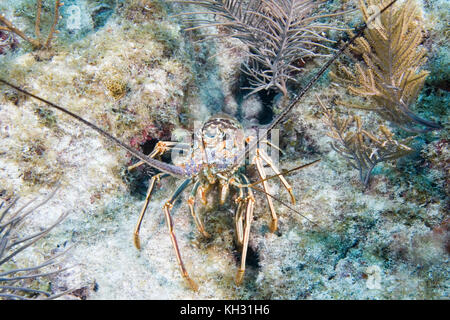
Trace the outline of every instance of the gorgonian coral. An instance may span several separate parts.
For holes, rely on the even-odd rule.
[[[252,93],[273,88],[280,90],[284,95],[288,96],[287,82],[295,79],[292,75],[302,71],[302,67],[299,63],[302,59],[324,55],[318,52],[318,48],[325,48],[328,52],[334,50],[325,44],[333,41],[324,36],[323,32],[328,29],[339,29],[319,21],[324,18],[336,16],[343,13],[325,13],[318,8],[325,1],[321,0],[251,0],[247,1],[237,0],[203,0],[201,1],[174,1],[186,4],[194,4],[206,9],[206,11],[186,12],[180,14],[192,17],[184,20],[195,25],[185,30],[194,30],[199,28],[216,27],[224,31],[219,34],[208,34],[213,37],[232,37],[240,40],[248,47],[248,59],[243,69],[249,76]],[[205,20],[200,17],[194,17],[198,14],[214,16],[214,20]]]
[[[59,259],[67,250],[53,256],[38,265],[26,266],[22,266],[18,265],[17,260],[18,255],[28,248],[33,246],[41,239],[48,235],[50,231],[62,222],[68,214],[61,214],[57,220],[52,224],[44,229],[32,234],[24,234],[22,228],[23,224],[27,223],[27,218],[37,209],[45,204],[54,194],[54,192],[43,201],[37,204],[33,205],[34,201],[30,201],[18,209],[13,211],[17,201],[13,201],[8,205],[0,204],[0,210],[5,207],[0,213],[0,299],[31,299],[42,298],[53,299],[69,292],[68,291],[55,293],[49,288],[42,288],[44,280],[65,270],[59,266]]]
[[[364,0],[360,0],[360,7],[365,22],[369,24],[363,37],[359,37],[352,48],[354,53],[362,57],[363,62],[357,62],[352,70],[341,64],[336,73],[331,73],[332,77],[347,86],[350,93],[365,98],[365,101],[356,104],[345,101],[340,103],[348,107],[376,112],[384,119],[396,125],[405,130],[413,132],[423,132],[442,128],[439,124],[421,118],[411,111],[411,107],[415,102],[429,72],[420,69],[426,60],[426,50],[420,46],[423,38],[423,23],[420,10],[415,0],[410,0],[398,3],[390,8],[382,15],[371,21],[371,17],[385,6],[390,1],[367,0],[367,6]]]

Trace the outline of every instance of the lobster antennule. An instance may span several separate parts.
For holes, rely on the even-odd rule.
[[[150,158],[141,152],[129,146],[115,137],[105,131],[97,126],[79,116],[64,108],[29,92],[6,81],[0,78],[0,82],[26,95],[34,98],[46,104],[67,114],[86,125],[92,129],[96,131],[114,143],[130,153],[152,167],[170,175],[178,177],[187,177],[188,174],[186,172],[183,168]]]

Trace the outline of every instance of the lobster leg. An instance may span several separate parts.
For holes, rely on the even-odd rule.
[[[180,252],[174,232],[173,227],[173,221],[171,217],[170,212],[176,199],[184,190],[188,186],[192,179],[186,179],[177,189],[173,195],[170,200],[167,201],[163,207],[170,236],[175,252],[182,276],[187,282],[192,290],[197,291],[199,286],[190,278],[182,260]]]
[[[253,213],[255,200],[253,196],[253,193],[251,189],[247,189],[248,193],[246,200],[247,206],[246,206],[243,235],[242,247],[241,264],[239,269],[238,269],[235,281],[236,284],[239,285],[241,284],[244,276],[245,270],[247,252],[250,232],[251,223],[253,219]],[[248,179],[244,176],[242,176],[246,184],[248,183]]]
[[[152,152],[148,157],[153,158],[159,155],[161,155],[170,149],[182,149],[184,148],[179,148],[174,146],[188,146],[187,144],[178,142],[166,141],[159,141],[155,146],[153,151]],[[128,171],[130,171],[144,164],[146,162],[142,161],[138,161],[138,162],[128,167]]]
[[[258,148],[256,151],[257,155],[255,156],[254,161],[256,163],[257,169],[261,179],[263,180],[262,182],[264,191],[265,191],[268,204],[272,219],[270,226],[270,230],[272,233],[276,231],[278,219],[275,211],[273,203],[272,198],[268,196],[269,192],[269,185],[267,181],[265,181],[266,177],[266,175],[261,158],[260,157],[260,151]]]
[[[244,233],[244,208],[245,198],[244,191],[245,187],[238,187],[239,189],[239,195],[235,201],[237,203],[237,207],[235,213],[236,238],[237,244],[241,247],[243,243]]]
[[[270,158],[263,150],[259,149],[257,151],[259,156],[266,162],[279,177],[282,183],[289,193],[291,197],[291,202],[295,205],[296,201],[292,191],[292,188],[285,178],[281,174],[279,170]]]
[[[153,189],[156,182],[162,177],[169,176],[166,174],[160,174],[162,173],[154,175],[150,180],[145,201],[140,213],[137,225],[136,225],[134,233],[134,244],[137,249],[141,248],[140,244],[139,233],[142,221],[149,203]],[[149,156],[150,158],[154,158],[159,155],[163,154],[165,152],[170,148],[175,148],[174,146],[179,143],[168,141],[159,141],[152,152]],[[135,164],[128,167],[128,171],[135,169],[146,162],[140,161]]]
[[[150,180],[145,201],[140,213],[137,225],[136,225],[134,233],[134,244],[137,249],[141,249],[140,242],[139,233],[142,221],[149,203],[150,201],[151,195],[154,188],[155,183],[160,180],[160,178],[168,176],[168,174],[159,173],[159,174],[154,175]]]
[[[190,196],[188,199],[188,203],[190,210],[192,216],[199,232],[205,237],[208,238],[211,236],[205,231],[204,226],[201,220],[197,215],[195,211],[195,200],[200,183],[198,180],[194,185]]]
[[[200,196],[200,199],[203,205],[207,205],[207,200],[206,195],[208,192],[210,187],[201,185],[198,188],[198,192]]]
[[[226,180],[220,180],[220,198],[219,202],[222,206],[225,203],[227,195],[228,195],[229,187],[229,182]]]

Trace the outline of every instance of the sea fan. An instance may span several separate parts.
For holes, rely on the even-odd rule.
[[[41,24],[42,0],[37,0],[36,10],[35,31],[35,38],[27,36],[24,32],[19,29],[9,20],[0,12],[0,31],[9,33],[13,33],[17,35],[26,41],[32,44],[33,47],[39,49],[49,48],[52,40],[55,34],[58,33],[56,27],[61,17],[59,13],[59,8],[64,4],[59,0],[55,0],[53,22],[50,28],[48,36],[44,39],[41,35]]]
[[[378,133],[371,132],[363,128],[363,123],[360,117],[355,115],[351,116],[343,117],[338,116],[335,110],[327,109],[318,96],[317,98],[320,105],[324,116],[323,120],[328,125],[329,131],[327,135],[334,139],[331,143],[332,149],[344,157],[353,168],[358,170],[361,181],[366,189],[368,187],[371,174],[375,167],[380,163],[395,160],[409,154],[414,151],[408,145],[412,139],[412,136],[401,141],[394,139],[394,134],[385,126],[381,125],[378,129]]]
[[[237,0],[200,0],[198,1],[173,1],[188,4],[193,4],[203,7],[207,11],[185,12],[178,15],[190,16],[185,21],[196,25],[185,30],[192,30],[209,27],[216,27],[224,31],[220,34],[208,34],[209,37],[219,37],[224,36],[240,39],[248,48],[248,60],[243,70],[250,76],[250,83],[252,87],[252,93],[273,88],[278,89],[287,97],[287,82],[294,79],[293,75],[301,71],[302,59],[324,55],[316,52],[319,47],[330,51],[334,50],[320,42],[334,42],[321,35],[322,31],[328,29],[339,29],[323,23],[318,22],[321,18],[336,16],[343,13],[325,14],[314,14],[323,0],[251,0],[247,1]],[[198,14],[215,16],[217,20],[211,21],[193,17]]]
[[[68,214],[63,214],[51,225],[43,230],[30,235],[22,235],[20,227],[26,222],[26,218],[38,208],[45,204],[56,192],[52,192],[45,200],[30,208],[27,208],[33,203],[33,199],[14,212],[11,212],[18,200],[13,201],[0,212],[0,299],[31,299],[40,298],[53,299],[69,292],[69,291],[54,294],[45,290],[35,288],[36,282],[57,274],[65,270],[58,266],[59,258],[65,254],[66,250],[46,260],[39,265],[23,268],[16,266],[15,259],[17,255],[43,238],[55,227],[61,223]],[[1,203],[0,210],[4,207],[4,203]]]
[[[413,113],[409,108],[414,104],[429,72],[420,69],[426,60],[426,49],[420,47],[423,37],[422,33],[424,28],[419,7],[415,1],[409,0],[389,8],[387,12],[371,23],[365,33],[364,37],[358,38],[352,51],[363,57],[364,62],[356,63],[355,68],[351,70],[341,65],[336,73],[329,73],[333,78],[347,85],[350,92],[366,98],[366,103],[353,104],[346,102],[341,102],[346,106],[378,113],[381,117],[405,130],[412,132],[424,132],[442,128],[441,125],[421,118]],[[365,22],[370,22],[372,11],[376,12],[387,4],[389,0],[360,0],[360,6]]]

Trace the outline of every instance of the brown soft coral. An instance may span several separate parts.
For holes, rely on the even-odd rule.
[[[439,124],[420,118],[410,110],[411,105],[415,102],[428,74],[427,70],[419,70],[426,60],[425,50],[419,46],[422,41],[423,23],[417,3],[412,0],[395,5],[382,15],[371,21],[371,15],[379,11],[390,1],[367,0],[367,6],[364,0],[360,0],[360,7],[365,21],[369,26],[365,32],[364,37],[357,39],[356,45],[352,47],[354,53],[361,56],[364,61],[356,63],[353,71],[341,65],[336,73],[330,73],[333,78],[346,85],[351,93],[366,98],[365,102],[358,103],[340,102],[348,107],[377,112],[383,119],[387,120],[408,131],[417,132],[423,132],[441,128]]]

